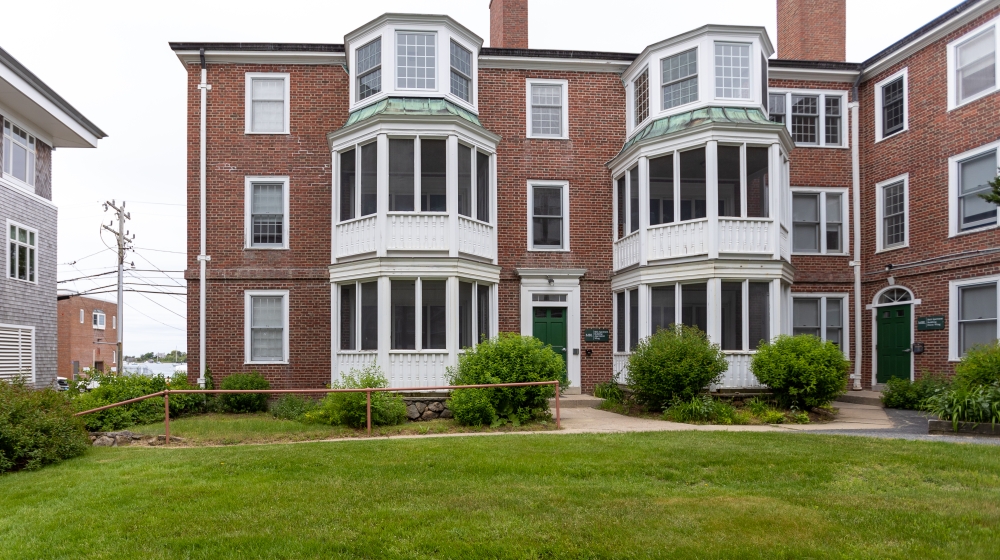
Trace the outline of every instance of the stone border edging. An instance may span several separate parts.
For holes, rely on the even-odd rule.
[[[948,421],[932,419],[928,421],[928,433],[939,435],[960,435],[964,434],[969,435],[1000,437],[1000,424],[994,425],[990,423],[959,422],[957,432],[952,421]]]

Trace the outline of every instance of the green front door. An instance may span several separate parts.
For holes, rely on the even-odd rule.
[[[901,305],[889,307],[877,307],[877,354],[878,358],[877,383],[885,383],[892,378],[910,379],[911,363],[910,343],[911,339],[911,305]]]
[[[558,307],[544,308],[536,306],[533,310],[533,335],[547,345],[551,345],[554,351],[562,356],[565,364],[567,360],[567,347],[566,308]]]

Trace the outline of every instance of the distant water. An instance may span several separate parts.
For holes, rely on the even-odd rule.
[[[124,369],[126,373],[151,376],[162,375],[168,378],[173,377],[175,370],[175,365],[182,365],[184,364],[161,363],[143,363],[139,364],[134,364],[126,365]]]

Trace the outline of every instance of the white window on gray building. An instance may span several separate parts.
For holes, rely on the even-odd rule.
[[[4,119],[3,124],[3,150],[2,154],[3,166],[3,174],[14,178],[30,186],[35,186],[35,167],[36,139],[20,127]]]
[[[12,380],[21,378],[30,383],[34,383],[34,327],[10,325],[0,325],[0,380]]]
[[[397,46],[396,50],[397,60],[396,75],[397,81],[396,85],[397,89],[415,89],[432,90],[436,88],[436,35],[432,33],[400,32],[396,34]]]
[[[8,246],[8,254],[9,278],[30,282],[36,282],[37,268],[37,232],[29,228],[8,222],[9,235]]]

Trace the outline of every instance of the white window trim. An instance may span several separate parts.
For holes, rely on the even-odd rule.
[[[987,31],[990,27],[994,27],[994,38],[997,43],[995,53],[996,61],[1000,64],[1000,24],[1000,18],[995,18],[951,42],[947,46],[948,109],[948,112],[997,92],[1000,87],[1000,72],[995,64],[995,83],[993,88],[985,90],[963,101],[959,101],[958,97],[957,68],[957,49],[971,39]]]
[[[40,237],[37,230],[17,222],[8,219],[2,237],[4,241],[3,247],[4,255],[8,255],[4,261],[4,269],[2,273],[5,279],[30,284],[38,285],[39,271],[39,261],[41,253],[40,248]],[[10,276],[9,250],[10,242],[10,231],[11,225],[35,234],[35,255],[34,280],[26,280]]]
[[[959,339],[959,290],[964,287],[984,284],[997,283],[1000,290],[1000,275],[982,277],[957,280],[953,280],[949,282],[949,312],[947,325],[949,338],[949,361],[954,362],[960,361],[959,348],[958,349]],[[998,309],[998,330],[1000,330],[1000,309]],[[1000,297],[998,297],[998,307],[1000,307]]]
[[[998,164],[1000,166],[1000,140],[993,142],[951,157],[948,161],[949,185],[948,199],[949,211],[949,238],[997,229],[1000,225],[1000,215],[997,224],[971,229],[967,231],[961,231],[959,227],[959,208],[958,199],[960,191],[960,163],[971,158],[993,150],[997,152]],[[997,173],[1000,174],[1000,168]]]
[[[648,65],[634,74],[636,75],[631,81],[628,88],[630,111],[629,118],[632,123],[632,130],[640,129],[648,121],[653,117],[654,113],[651,106],[652,98],[650,68]],[[637,81],[645,72],[647,83],[647,116],[640,122],[635,122],[636,111],[637,107]]]
[[[368,46],[377,41],[380,42],[380,60],[378,65],[365,71],[364,75],[377,71],[382,71],[380,86],[380,90],[362,99],[360,98],[360,78],[364,76],[355,73],[352,77],[351,88],[353,92],[352,103],[357,104],[367,101],[377,96],[382,95],[385,91],[385,81],[386,75],[384,71],[385,65],[385,54],[383,36],[377,35],[364,42],[358,47],[354,48],[351,57],[351,68],[358,69],[358,51]]]
[[[849,115],[847,95],[847,91],[829,90],[807,90],[769,89],[768,95],[783,95],[785,99],[785,126],[790,135],[792,131],[791,126],[791,95],[819,96],[819,117],[818,144],[803,144],[795,143],[796,147],[836,149],[850,149],[847,127]],[[840,134],[841,144],[826,144],[826,105],[825,101],[827,97],[841,97]],[[769,119],[769,98],[764,104],[767,109]]]
[[[541,139],[564,140],[569,139],[568,96],[568,80],[550,79],[526,79],[526,138]],[[562,129],[560,136],[544,135],[536,135],[532,133],[532,103],[531,90],[533,85],[556,85],[561,87],[562,99]]]
[[[2,150],[3,140],[5,136],[4,129],[4,122],[8,123],[19,128],[34,139],[34,149],[31,153],[33,157],[30,159],[37,165],[39,137],[33,131],[19,123],[8,118],[0,118],[0,163],[8,156]],[[4,170],[5,165],[0,165],[0,177],[6,180],[10,183],[33,194],[35,193],[37,181],[37,174],[36,170],[31,170],[31,183],[19,179],[12,173],[6,173]]]
[[[712,41],[711,64],[713,70],[711,88],[713,95],[712,97],[717,100],[727,100],[748,102],[752,101],[755,94],[755,84],[759,87],[758,78],[755,77],[755,68],[753,64],[756,52],[753,43],[749,43],[737,41]],[[750,84],[748,97],[726,97],[718,95],[717,78],[718,80],[718,67],[715,62],[716,47],[720,45],[741,46],[745,46],[749,47],[749,54],[748,58],[749,66],[749,76]]]
[[[393,62],[392,67],[394,71],[392,76],[393,84],[393,91],[400,92],[418,91],[419,92],[435,92],[441,89],[442,60],[443,60],[439,42],[439,35],[437,31],[397,29],[394,34],[393,50],[391,54]],[[434,37],[434,67],[433,76],[435,87],[429,88],[419,88],[399,87],[398,83],[400,67],[398,63],[398,58],[399,36],[402,34],[426,35]],[[446,60],[448,69],[449,80],[446,89],[450,95],[450,49]],[[383,49],[383,62],[385,52]],[[385,90],[383,81],[383,91]],[[385,75],[383,72],[383,80]],[[370,99],[374,95],[366,99]],[[457,99],[457,96],[452,96]]]
[[[896,137],[909,130],[908,113],[909,106],[908,99],[908,67],[903,69],[884,79],[875,84],[874,90],[875,94],[875,141],[880,142],[887,138]],[[883,137],[883,100],[882,87],[902,77],[903,81],[903,128],[887,137]]]
[[[289,364],[289,345],[289,290],[246,290],[244,294],[244,365],[265,364]],[[251,298],[257,296],[283,297],[283,350],[284,356],[282,360],[274,361],[252,361],[251,336],[252,302]]]
[[[851,321],[850,294],[845,292],[844,293],[830,292],[815,293],[803,292],[792,292],[792,305],[789,311],[792,316],[792,327],[794,330],[794,299],[821,299],[820,308],[820,318],[821,338],[826,341],[827,317],[826,299],[842,299],[843,303],[841,312],[842,316],[842,341],[841,348],[846,359],[850,360],[850,333]]]
[[[701,97],[701,88],[702,84],[701,73],[702,69],[701,64],[701,46],[699,45],[682,50],[660,57],[657,61],[657,69],[659,73],[657,84],[659,88],[659,108],[657,113],[672,111],[679,108],[699,102]],[[663,75],[663,64],[665,60],[694,50],[696,59],[696,73],[692,76],[688,76],[677,81],[686,81],[693,77],[698,79],[698,88],[696,91],[696,99],[668,108],[664,108],[664,98],[663,91],[666,85]],[[650,115],[652,116],[653,112],[651,108]],[[714,51],[712,57],[714,61]]]
[[[569,190],[570,186],[568,181],[530,180],[527,184],[527,246],[529,252],[570,252],[570,225]],[[535,248],[533,241],[533,187],[560,187],[562,196],[562,214],[563,226],[562,230],[563,242],[561,248],[545,247]]]
[[[9,329],[22,330],[30,332],[29,343],[30,355],[30,375],[28,381],[33,384],[36,382],[35,351],[36,330],[34,326],[6,324],[0,323],[0,329]]]
[[[244,248],[250,250],[289,250],[290,215],[289,176],[245,176],[244,219],[245,241]],[[283,187],[283,226],[282,243],[281,247],[252,246],[252,191],[253,185],[258,183],[281,183]]]
[[[818,252],[790,252],[795,256],[822,256],[845,257],[850,255],[849,247],[850,239],[849,204],[849,191],[847,187],[791,187],[791,194],[820,194],[820,247]],[[825,232],[827,222],[826,193],[840,194],[842,198],[841,210],[842,248],[842,252],[828,252]],[[792,237],[794,233],[794,222],[792,222],[792,228],[789,234],[790,248],[794,248],[794,241]]]
[[[909,175],[906,173],[887,180],[882,181],[876,184],[876,254],[892,251],[909,247]],[[903,243],[889,247],[885,247],[884,216],[884,203],[883,188],[900,182],[903,181],[904,211],[904,239]]]
[[[290,73],[255,73],[249,72],[245,74],[245,134],[250,135],[265,135],[290,134]],[[279,132],[256,132],[252,130],[252,79],[280,79],[284,80],[284,129]]]
[[[106,315],[103,310],[95,309],[92,313],[92,325],[94,329],[101,330],[106,330]],[[98,316],[104,319],[95,323],[95,320]]]

